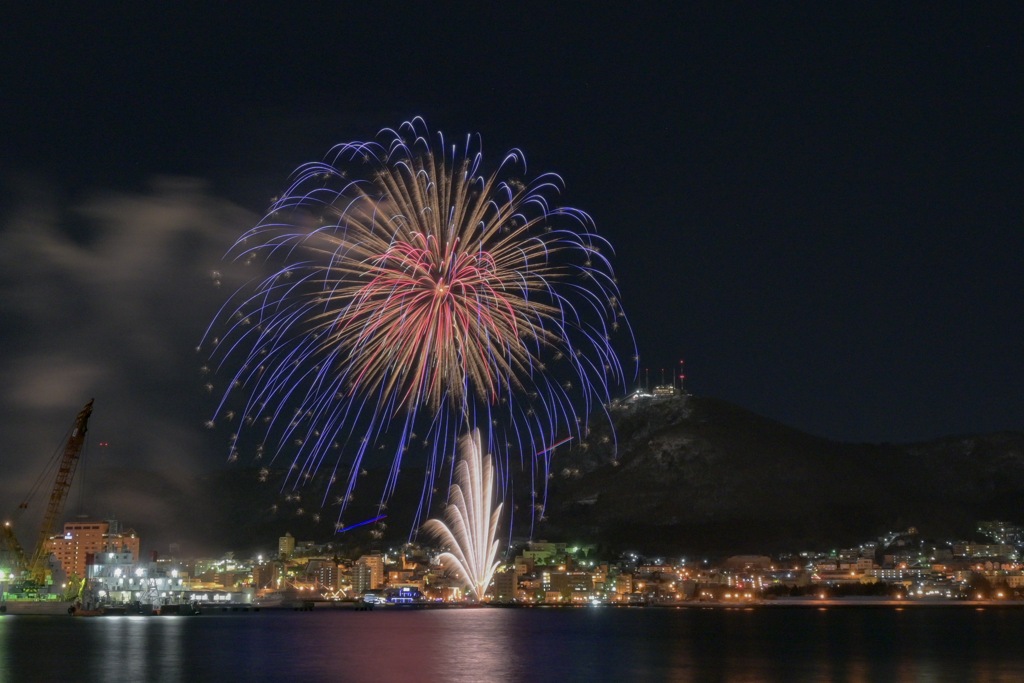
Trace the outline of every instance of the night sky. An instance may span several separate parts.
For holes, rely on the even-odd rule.
[[[189,5],[169,2],[159,8],[35,7],[7,12],[2,54],[0,249],[0,417],[4,446],[0,461],[0,499],[11,509],[86,399],[97,398],[91,433],[101,463],[155,469],[183,486],[196,471],[222,465],[228,447],[221,435],[202,429],[216,402],[204,389],[196,346],[227,291],[211,282],[230,243],[262,214],[298,164],[319,159],[336,143],[365,139],[418,115],[451,138],[480,132],[486,159],[494,162],[512,146],[525,151],[531,173],[554,171],[565,177],[564,203],[588,211],[617,251],[613,263],[641,356],[637,379],[656,382],[685,358],[688,390],[725,399],[808,432],[838,440],[904,442],[948,435],[1024,429],[1024,269],[1024,108],[1022,12],[927,3],[915,8],[834,10],[773,3],[771,8],[629,3],[614,11],[588,3],[509,3],[483,12],[480,4],[421,5],[419,9],[376,3]],[[116,505],[128,512],[160,504],[124,495]]]

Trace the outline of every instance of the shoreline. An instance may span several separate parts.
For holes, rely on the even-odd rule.
[[[740,610],[766,608],[822,609],[829,608],[970,608],[981,610],[989,608],[998,609],[1024,609],[1024,600],[964,600],[923,598],[919,599],[904,599],[862,598],[853,597],[828,599],[814,598],[786,598],[766,600],[732,601],[687,601],[675,603],[619,605],[621,604],[571,605],[552,603],[522,604],[494,604],[488,606],[500,608],[568,608],[607,607],[619,609],[713,609]]]
[[[490,603],[484,604],[420,603],[366,606],[354,601],[308,601],[300,605],[276,605],[228,604],[202,606],[188,615],[256,614],[263,612],[380,611],[391,612],[430,610],[497,609],[579,609],[606,608],[632,610],[639,609],[668,610],[711,610],[742,611],[762,609],[891,609],[899,611],[918,608],[973,609],[977,611],[1016,609],[1024,609],[1024,600],[961,600],[934,598],[899,599],[850,597],[846,598],[782,598],[766,600],[732,601],[687,601],[676,603],[646,604],[628,604]],[[29,609],[6,610],[1,616],[58,616],[69,618],[70,614],[64,610]],[[81,616],[122,616],[126,614],[123,608],[113,607],[101,612]],[[181,612],[155,610],[145,616],[161,617],[170,614],[178,616]]]
[[[379,605],[374,607],[381,610],[422,609],[472,609],[487,608],[510,609],[576,609],[599,608],[628,609],[711,609],[740,610],[766,608],[822,609],[831,608],[972,608],[977,610],[992,609],[1024,609],[1024,600],[987,600],[921,599],[900,599],[854,598],[812,599],[793,598],[741,601],[687,601],[676,603],[644,604],[617,604],[609,603],[587,604],[531,603],[495,603],[467,605],[454,604],[420,603],[412,605]]]
[[[977,609],[982,608],[1024,608],[1024,600],[961,600],[945,598],[924,598],[890,599],[862,598],[850,597],[848,598],[812,598],[808,599],[792,598],[784,598],[760,601],[763,606],[795,607],[893,607],[897,608],[912,607],[969,607]]]

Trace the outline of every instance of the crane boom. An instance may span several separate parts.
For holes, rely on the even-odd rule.
[[[6,521],[0,528],[0,540],[4,541],[0,545],[0,550],[5,549],[14,555],[14,569],[19,573],[27,568],[28,564],[28,560],[21,546],[16,537],[9,521]]]
[[[28,563],[28,572],[30,579],[40,585],[44,585],[46,578],[47,561],[49,556],[47,541],[53,534],[58,519],[62,513],[84,443],[88,420],[92,412],[94,399],[90,399],[77,416],[70,436],[67,441],[54,485],[32,557]]]

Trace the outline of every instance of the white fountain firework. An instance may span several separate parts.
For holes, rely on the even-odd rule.
[[[496,559],[499,545],[496,535],[503,505],[499,502],[492,510],[495,478],[492,456],[483,452],[479,430],[475,429],[460,439],[458,460],[444,513],[445,521],[430,518],[424,525],[424,531],[440,540],[447,549],[440,557],[442,564],[457,573],[478,601],[482,601],[499,563]]]

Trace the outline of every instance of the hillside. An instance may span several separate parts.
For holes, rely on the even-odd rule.
[[[819,549],[871,539],[885,530],[915,526],[931,537],[971,537],[977,520],[996,517],[1020,523],[1024,503],[1024,434],[1015,432],[950,438],[915,444],[848,444],[814,437],[717,399],[690,396],[614,410],[615,436],[602,418],[595,421],[586,442],[568,444],[554,451],[545,518],[531,530],[529,488],[522,480],[515,485],[515,536],[598,543],[609,549],[636,549],[648,552],[721,553]],[[299,539],[340,542],[354,549],[407,540],[422,487],[422,470],[407,462],[389,504],[382,538],[374,538],[368,526],[337,534],[337,491],[323,497],[323,476],[296,490],[282,489],[283,471],[231,466],[196,479],[179,474],[175,479],[124,469],[91,472],[98,513],[113,512],[143,534],[144,546],[165,552],[169,543],[181,541],[183,552],[273,551],[277,537],[289,531]],[[359,482],[355,501],[342,520],[349,525],[374,517],[385,473],[371,469]]]
[[[761,551],[814,548],[869,539],[883,531],[914,525],[931,536],[971,536],[977,519],[1014,517],[1024,501],[1024,434],[1010,433],[942,439],[925,443],[901,445],[846,444],[813,437],[716,399],[691,397],[626,408],[614,414],[619,447],[612,451],[608,429],[596,425],[585,449],[577,448],[560,459],[550,488],[548,522],[537,529],[539,534],[596,536],[607,544],[668,551],[685,548],[700,552]]]

